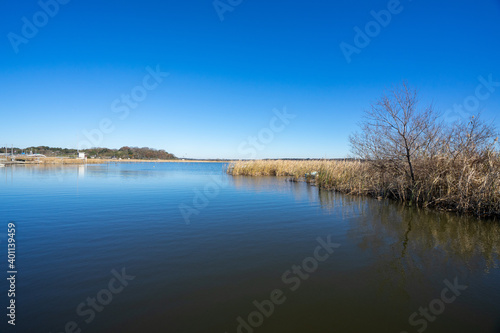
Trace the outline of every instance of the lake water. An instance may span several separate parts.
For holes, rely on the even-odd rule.
[[[319,190],[315,187],[272,177],[232,177],[225,174],[223,163],[139,163],[124,164],[52,167],[32,166],[0,168],[0,242],[2,275],[7,277],[7,222],[16,224],[16,328],[8,327],[6,315],[2,314],[1,332],[244,332],[500,332],[500,228],[498,224],[449,214],[408,208],[392,202],[343,195]],[[4,277],[1,284],[0,301],[6,314],[8,285]]]

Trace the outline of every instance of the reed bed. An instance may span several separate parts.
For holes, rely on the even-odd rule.
[[[231,174],[235,175],[258,176],[290,176],[298,178],[302,177],[307,173],[313,172],[321,167],[325,164],[325,161],[321,161],[317,160],[313,161],[297,161],[275,160],[256,160],[252,161],[238,161],[230,164],[229,168]]]
[[[500,216],[500,157],[496,154],[489,154],[484,156],[476,156],[470,159],[464,156],[452,158],[439,156],[415,161],[415,183],[411,182],[406,175],[397,172],[386,164],[348,160],[337,161],[323,160],[296,161],[290,160],[272,160],[238,161],[229,165],[228,173],[233,175],[258,176],[286,176],[295,181],[302,180],[313,183],[323,188],[353,195],[366,195],[378,198],[389,198],[421,207],[432,207],[444,210],[470,214],[480,217],[495,217]]]

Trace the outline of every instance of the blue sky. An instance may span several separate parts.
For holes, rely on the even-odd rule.
[[[62,0],[54,7],[55,0],[10,2],[0,15],[0,112],[3,126],[0,131],[0,144],[20,146],[43,145],[73,148],[93,142],[100,146],[116,148],[126,145],[164,149],[179,156],[196,158],[343,157],[349,154],[348,135],[355,130],[363,112],[386,88],[405,80],[419,89],[423,102],[430,102],[450,120],[480,108],[485,119],[494,119],[500,108],[500,72],[500,0],[485,0],[480,2],[415,0],[389,1],[308,1],[220,0],[217,6],[231,10],[218,13],[212,0],[198,1],[94,1]],[[296,117],[279,127],[270,127],[276,111],[285,109]],[[134,93],[140,100],[125,112],[115,112],[123,96]],[[365,33],[367,24],[375,30],[369,30],[369,40],[355,46],[355,26]],[[391,19],[377,25],[371,12],[389,11]],[[351,54],[349,63],[340,47],[342,42],[358,48],[358,52]],[[482,84],[478,77],[494,82],[481,90],[481,100],[475,105],[476,88]],[[170,73],[156,83],[147,69]],[[449,113],[450,108],[472,102],[463,112]],[[42,13],[45,6],[52,16]],[[144,79],[151,89],[144,90]]]

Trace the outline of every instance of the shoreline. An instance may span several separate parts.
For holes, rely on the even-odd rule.
[[[500,217],[500,195],[498,191],[500,179],[491,176],[489,170],[471,169],[473,178],[467,175],[468,182],[464,184],[463,180],[462,169],[452,165],[442,171],[443,175],[436,177],[436,173],[421,161],[417,161],[418,173],[418,182],[412,185],[404,176],[380,172],[374,164],[361,161],[291,161],[277,160],[271,161],[255,160],[253,161],[238,161],[230,164],[226,171],[229,175],[258,177],[263,176],[284,176],[293,181],[304,181],[320,188],[350,195],[371,197],[379,200],[388,199],[401,202],[409,206],[434,209],[440,211],[454,212],[463,215],[470,215],[480,218],[491,218],[497,221]],[[445,163],[444,159],[438,162]]]
[[[78,165],[99,164],[122,163],[232,163],[235,161],[229,160],[184,160],[180,159],[158,160],[152,160],[132,159],[128,160],[108,159],[84,159],[86,160],[70,158],[46,157],[22,157],[24,158],[19,158],[14,161],[0,161],[0,163],[5,164],[5,166],[16,165]]]

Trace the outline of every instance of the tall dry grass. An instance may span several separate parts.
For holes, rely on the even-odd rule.
[[[298,178],[303,176],[307,173],[317,170],[325,164],[325,161],[315,160],[301,161],[279,160],[254,160],[252,161],[238,161],[231,164],[229,166],[230,173],[234,175],[261,176],[290,176]]]
[[[318,187],[355,195],[367,195],[382,198],[390,198],[421,207],[431,207],[483,217],[490,216],[500,216],[500,156],[490,153],[473,157],[465,156],[444,157],[440,156],[415,160],[415,184],[405,175],[400,173],[386,164],[357,161],[308,161],[274,160],[240,161],[231,164],[228,169],[228,173],[235,175],[258,176],[288,176],[295,180],[301,179],[315,183]]]

